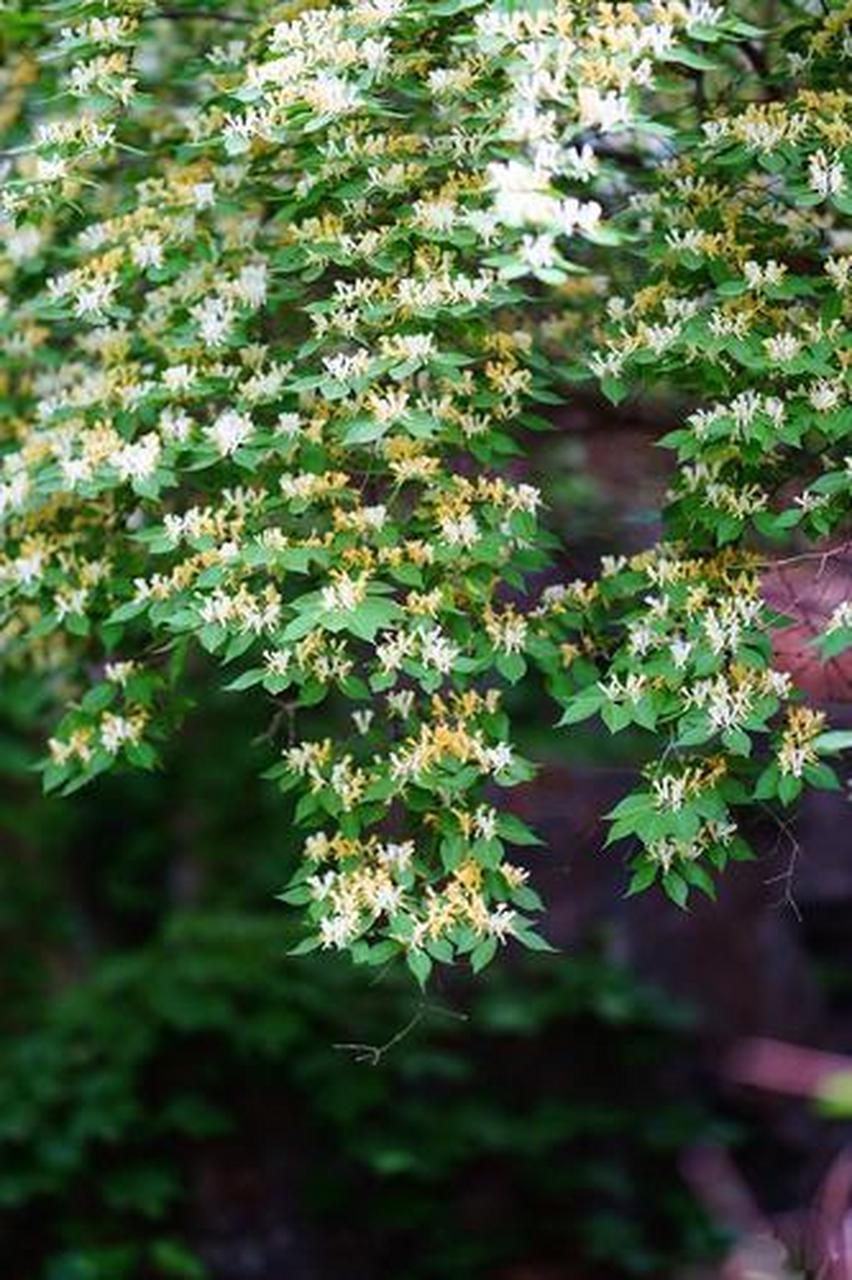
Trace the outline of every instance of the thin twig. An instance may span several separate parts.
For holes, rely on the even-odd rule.
[[[414,1015],[387,1041],[381,1045],[374,1045],[346,1042],[333,1044],[333,1049],[350,1052],[354,1055],[355,1062],[378,1066],[385,1055],[412,1032],[417,1025],[430,1013],[437,1013],[463,1021],[467,1021],[467,1015],[456,1011],[422,1002],[415,1011]]]
[[[765,563],[770,567],[774,568],[783,567],[813,560],[820,560],[819,576],[823,573],[828,560],[852,550],[852,539],[847,539],[846,541],[834,547],[821,551],[804,552],[781,559],[770,560]]]
[[[770,815],[778,828],[778,836],[774,849],[778,850],[782,838],[786,836],[790,843],[791,849],[790,859],[787,868],[777,876],[769,877],[764,881],[768,885],[781,882],[784,886],[783,898],[776,905],[786,904],[792,911],[798,923],[802,922],[802,914],[793,896],[792,887],[802,847],[788,822],[782,818],[768,806],[760,802],[760,807]]]

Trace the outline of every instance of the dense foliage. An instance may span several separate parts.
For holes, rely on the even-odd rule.
[[[839,786],[825,759],[849,744],[772,663],[771,632],[780,620],[764,601],[762,576],[781,543],[795,556],[835,554],[849,510],[852,117],[850,5],[782,5],[782,20],[698,0],[629,5],[549,0],[358,0],[350,4],[167,8],[142,0],[110,5],[74,0],[35,16],[25,5],[4,13],[5,244],[0,257],[3,429],[0,492],[0,653],[11,680],[35,670],[63,713],[51,735],[44,782],[69,792],[119,763],[149,768],[186,707],[186,673],[198,646],[232,667],[231,690],[262,689],[275,700],[270,778],[299,794],[295,818],[309,829],[301,867],[285,897],[308,911],[308,947],[347,948],[356,960],[379,965],[402,951],[417,978],[462,954],[479,970],[509,936],[542,947],[529,919],[540,903],[504,850],[536,839],[493,795],[531,777],[532,767],[513,747],[503,692],[537,668],[568,725],[597,714],[613,732],[638,725],[655,749],[640,786],[613,810],[612,839],[632,838],[633,890],[656,881],[680,904],[730,859],[750,856],[736,817],[752,803],[791,805],[804,785]],[[548,566],[556,544],[539,519],[547,498],[518,460],[524,433],[548,427],[541,411],[593,376],[612,399],[644,385],[679,396],[684,424],[663,438],[678,460],[661,542],[632,558],[606,557],[597,580],[556,583]],[[821,644],[830,656],[852,643],[852,602],[838,606]],[[310,737],[312,707],[328,699],[334,734]]]

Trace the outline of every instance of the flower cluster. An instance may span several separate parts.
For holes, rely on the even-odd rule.
[[[699,758],[651,789],[654,819],[640,838],[677,896],[679,865],[698,866],[690,850],[728,847],[727,806],[740,802],[752,734],[766,732],[793,690],[771,667],[758,557],[741,543],[747,533],[824,535],[840,523],[848,497],[849,266],[839,224],[848,200],[849,95],[826,83],[843,27],[815,19],[803,41],[797,93],[709,119],[701,141],[662,159],[659,125],[673,108],[690,116],[696,71],[734,63],[753,27],[705,0],[610,5],[602,0],[389,0],[237,7],[239,39],[216,45],[222,29],[208,5],[163,12],[147,0],[62,0],[11,56],[0,120],[9,171],[0,208],[0,662],[47,672],[66,711],[52,734],[44,781],[68,791],[119,761],[150,768],[182,705],[181,683],[194,645],[232,668],[230,690],[265,689],[293,733],[270,775],[298,791],[297,820],[312,830],[290,896],[305,905],[313,945],[343,947],[368,964],[402,952],[417,977],[461,954],[479,968],[508,937],[541,946],[526,914],[537,902],[502,847],[534,840],[522,822],[492,806],[495,790],[528,778],[499,695],[537,662],[572,720],[598,712],[613,731],[634,725],[728,760],[708,781]],[[674,374],[703,405],[669,441],[680,455],[664,543],[632,561],[607,563],[598,583],[574,582],[530,600],[529,580],[548,565],[539,487],[508,461],[564,373],[566,340],[583,376],[597,375],[613,395],[632,377]],[[296,741],[294,719],[325,700],[339,738]],[[817,768],[807,745],[784,784]],[[630,244],[644,244],[638,288]]]
[[[728,809],[767,799],[791,804],[805,784],[837,788],[838,778],[822,757],[852,745],[849,733],[825,731],[823,713],[801,706],[789,674],[775,669],[770,637],[777,620],[765,599],[762,573],[771,569],[776,546],[795,538],[806,562],[813,545],[829,547],[852,513],[850,370],[852,365],[849,159],[852,154],[852,96],[848,91],[848,4],[805,18],[784,36],[784,56],[767,46],[757,65],[747,51],[740,59],[744,102],[733,81],[705,111],[700,140],[681,143],[630,196],[616,224],[644,242],[642,287],[611,291],[597,329],[590,366],[614,401],[636,383],[673,383],[695,406],[679,427],[662,438],[678,460],[665,514],[665,539],[649,558],[604,567],[591,664],[560,674],[554,648],[550,667],[569,722],[597,712],[615,732],[631,724],[668,734],[666,754],[682,761],[677,772],[628,798],[615,812],[614,832],[641,845],[633,860],[635,888],[643,888],[661,874],[667,893],[682,904],[690,886],[712,890],[700,858],[717,867],[746,851]],[[711,793],[692,793],[687,752],[705,746],[725,752],[726,772]],[[838,654],[852,642],[850,601],[837,605],[819,646],[826,657]],[[569,618],[589,649],[587,619]],[[724,57],[710,69],[725,84]],[[759,73],[761,92],[749,92]]]

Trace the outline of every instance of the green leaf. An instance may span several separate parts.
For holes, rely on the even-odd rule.
[[[624,896],[629,897],[644,891],[656,881],[659,871],[658,864],[651,862],[644,862],[634,871]]]
[[[577,723],[597,713],[604,701],[605,696],[601,690],[595,685],[584,690],[571,699],[567,704],[562,716],[557,723],[557,727]]]
[[[421,949],[411,948],[406,953],[406,964],[422,989],[425,985],[433,967],[433,962],[427,953]]]
[[[673,871],[669,871],[662,876],[662,885],[667,897],[679,907],[685,909],[688,897],[688,884],[681,875]]]
[[[154,1240],[151,1246],[151,1259],[155,1266],[158,1276],[173,1278],[173,1280],[204,1280],[208,1275],[207,1269],[202,1262],[181,1243],[168,1239]]]
[[[89,714],[94,715],[98,714],[111,704],[115,699],[117,691],[115,687],[107,683],[102,683],[87,691],[81,702],[82,709]]]
[[[780,775],[777,789],[778,795],[784,805],[789,806],[798,796],[802,789],[802,783],[800,779],[788,774],[786,775]]]
[[[835,1120],[846,1119],[852,1116],[852,1071],[837,1071],[829,1074],[816,1084],[814,1095],[814,1102],[821,1113]]]
[[[224,686],[224,691],[243,691],[256,685],[264,679],[266,673],[263,668],[252,668],[242,673]]]
[[[379,630],[388,627],[402,615],[402,609],[393,601],[380,598],[369,598],[361,603],[352,613],[346,616],[346,626],[357,636],[371,643]]]
[[[617,406],[625,399],[628,394],[628,388],[624,381],[611,376],[606,376],[601,379],[600,385],[603,395],[613,404]]]
[[[716,888],[710,875],[698,862],[684,862],[681,868],[681,873],[689,885],[697,888],[712,900],[717,899]]]
[[[718,70],[721,65],[718,61],[689,48],[678,48],[665,55],[663,60],[670,63],[681,64],[692,69],[703,71],[709,71]]]
[[[511,844],[519,846],[540,846],[544,843],[523,821],[514,814],[504,811],[498,816],[497,829],[501,837]]]
[[[513,936],[526,948],[534,951],[555,953],[557,949],[545,939],[531,928],[516,926],[513,932]]]
[[[348,424],[343,434],[343,443],[349,445],[370,443],[376,441],[386,434],[389,429],[389,423],[383,423],[371,418],[357,418]]]
[[[777,763],[773,762],[762,772],[755,786],[754,795],[756,799],[772,799],[777,795],[781,776]]]
[[[840,780],[834,770],[825,763],[808,764],[804,769],[803,773],[805,780],[812,785],[820,789],[833,790],[837,791],[842,789]]]
[[[317,936],[310,936],[305,938],[292,948],[288,950],[286,954],[293,957],[301,956],[309,953],[315,950],[321,945],[321,939]]]
[[[814,749],[818,752],[834,753],[852,749],[852,730],[829,730],[819,735],[813,742]]]
[[[617,805],[604,816],[612,820],[630,818],[645,814],[654,809],[655,805],[653,794],[646,791],[637,791],[629,794],[616,804]]]
[[[518,653],[499,653],[496,658],[495,665],[499,673],[512,684],[517,683],[524,675],[526,671],[526,663],[523,656]]]
[[[493,937],[488,937],[473,948],[470,954],[470,964],[474,973],[478,973],[488,965],[493,959],[497,949],[497,940]]]
[[[729,729],[724,732],[722,736],[722,741],[725,747],[734,755],[749,756],[751,752],[752,742],[748,733],[738,729]]]

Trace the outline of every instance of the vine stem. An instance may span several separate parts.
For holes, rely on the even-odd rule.
[[[388,1052],[409,1035],[422,1020],[430,1013],[438,1013],[463,1021],[467,1021],[467,1015],[422,1001],[417,1007],[412,1017],[392,1036],[384,1043],[380,1045],[347,1042],[333,1044],[334,1049],[353,1053],[356,1062],[377,1066]]]
[[[770,568],[784,567],[795,564],[816,560],[820,561],[819,573],[823,572],[826,563],[830,559],[843,554],[852,549],[852,539],[848,539],[834,547],[821,551],[803,552],[786,558],[766,561],[766,566]]]

